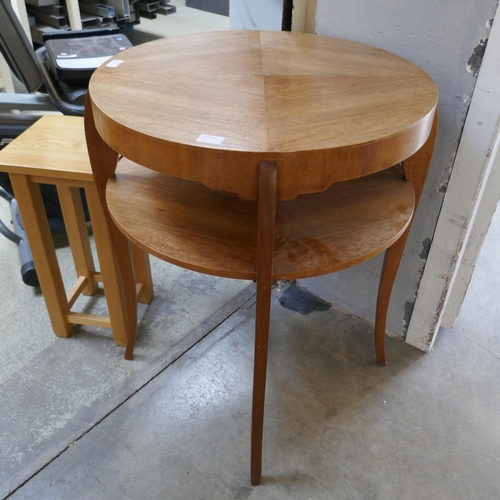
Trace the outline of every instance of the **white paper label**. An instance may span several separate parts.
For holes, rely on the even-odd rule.
[[[106,67],[117,67],[124,62],[122,61],[124,60],[115,59],[113,60],[107,64],[106,63]]]
[[[225,139],[225,137],[210,135],[206,134],[202,134],[197,138],[196,142],[206,143],[211,144],[220,145]]]

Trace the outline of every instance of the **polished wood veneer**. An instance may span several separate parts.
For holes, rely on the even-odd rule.
[[[415,211],[422,194],[437,134],[437,87],[425,72],[404,59],[372,47],[340,39],[295,33],[244,31],[234,31],[170,38],[137,47],[113,57],[116,64],[100,66],[90,82],[85,118],[89,153],[103,209],[109,218],[117,261],[122,271],[129,326],[136,323],[135,287],[127,239],[170,262],[204,273],[255,280],[257,285],[251,461],[251,483],[260,485],[267,358],[272,280],[309,277],[340,270],[359,263],[386,249],[377,301],[375,335],[377,362],[385,366],[385,326],[391,292]],[[131,329],[125,357],[131,359],[136,335]],[[202,134],[212,136],[213,143],[199,142]],[[120,155],[128,159],[116,167]]]
[[[131,241],[156,256],[177,265],[196,271],[223,277],[255,280],[257,269],[257,202],[242,200],[235,195],[211,190],[200,184],[161,174],[123,159],[118,166],[115,177],[107,182],[106,198],[112,218]],[[294,200],[277,202],[272,279],[296,279],[320,275],[341,270],[364,261],[384,250],[402,235],[412,217],[415,200],[413,187],[405,179],[401,167],[395,167],[369,177],[334,184],[326,191],[312,195],[301,195]]]
[[[169,38],[133,48],[114,57],[124,61],[117,67],[102,66],[91,80],[90,87],[97,129],[103,138],[116,152],[146,167],[181,178],[200,182],[214,189],[234,192],[247,199],[258,199],[259,162],[277,162],[277,200],[292,199],[298,195],[325,190],[332,182],[356,178],[390,167],[415,153],[424,143],[429,133],[437,100],[437,87],[424,71],[402,58],[373,47],[340,39],[296,33],[245,31],[212,33]],[[226,137],[220,146],[196,142],[201,133]],[[139,137],[142,147],[136,147]]]

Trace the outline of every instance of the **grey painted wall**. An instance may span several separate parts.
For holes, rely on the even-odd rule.
[[[230,29],[235,30],[249,29],[268,30],[281,30],[282,16],[283,0],[230,0]]]
[[[309,0],[308,9],[316,2],[316,32],[321,35],[334,36],[366,43],[389,51],[408,59],[428,72],[436,81],[440,92],[439,111],[440,115],[437,145],[427,182],[394,287],[386,331],[394,335],[404,335],[411,314],[421,275],[423,271],[470,101],[476,80],[475,72],[480,64],[481,40],[488,36],[489,26],[497,5],[497,0],[419,0],[313,0]],[[373,322],[378,284],[383,255],[341,273],[300,281],[308,288],[338,308]],[[282,0],[231,0],[231,28],[280,29]]]
[[[459,2],[451,0],[422,0],[415,2],[403,0],[337,0],[317,0],[316,32],[321,35],[334,36],[369,44],[405,57],[428,72],[439,86],[439,126],[438,139],[426,186],[405,251],[393,291],[387,326],[388,333],[399,336],[405,333],[436,224],[475,83],[476,76],[468,64],[482,38],[487,37],[491,20],[495,12],[497,0],[470,0]],[[370,261],[340,273],[301,281],[304,285],[337,307],[373,322],[375,315],[375,302],[382,260],[380,256]]]
[[[451,0],[424,0],[416,1],[392,0],[317,0],[316,29],[317,34],[339,37],[366,43],[397,54],[417,64],[431,75],[438,85],[440,93],[439,108],[440,113],[438,139],[426,186],[405,251],[393,292],[386,331],[395,335],[403,335],[406,329],[436,224],[475,83],[476,77],[468,64],[481,39],[488,36],[489,22],[495,11],[497,0],[470,0],[458,2]],[[363,264],[339,273],[301,281],[304,285],[339,308],[362,317],[373,323],[376,296],[382,260],[380,256]]]

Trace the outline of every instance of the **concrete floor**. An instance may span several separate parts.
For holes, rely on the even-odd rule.
[[[152,259],[156,295],[152,305],[139,307],[139,334],[134,361],[123,361],[123,348],[115,346],[110,331],[80,326],[68,340],[54,337],[40,292],[21,283],[15,246],[0,236],[0,332],[0,498],[40,500],[131,499],[278,499],[451,499],[500,499],[500,351],[497,256],[500,250],[500,219],[498,215],[489,233],[460,318],[453,330],[441,330],[433,352],[426,356],[399,340],[387,339],[388,366],[380,369],[375,362],[372,327],[359,319],[330,309],[305,316],[283,308],[277,300],[289,284],[283,283],[274,290],[272,314],[262,487],[251,487],[249,478],[251,389],[255,289],[252,283],[201,276]],[[66,287],[71,285],[75,275],[64,234],[57,234],[56,241]],[[105,301],[102,295],[96,299],[81,299],[75,307],[105,314]],[[0,201],[0,219],[10,220],[5,204]]]
[[[380,369],[375,362],[371,325],[331,309],[304,316],[283,308],[277,300],[289,284],[283,283],[274,290],[265,429],[263,485],[254,489],[249,483],[251,386],[254,314],[254,284],[197,275],[154,260],[153,269],[157,294],[152,306],[141,308],[140,333],[134,361],[123,361],[123,349],[114,345],[108,332],[81,326],[70,339],[57,339],[51,331],[40,294],[20,283],[14,246],[0,238],[2,325],[1,347],[0,426],[1,497],[15,499],[356,499],[500,499],[500,390],[500,344],[496,326],[500,318],[494,295],[500,284],[500,274],[492,272],[500,246],[500,220],[496,220],[489,234],[460,319],[453,330],[442,330],[432,353],[426,356],[397,339],[388,339],[388,366]],[[70,272],[70,257],[62,234],[57,239],[64,274]],[[105,309],[102,298],[91,306]]]
[[[176,7],[176,13],[165,16],[159,14],[156,19],[152,20],[141,18],[140,24],[135,26],[133,30],[126,33],[134,45],[151,41],[155,39],[192,33],[200,33],[210,31],[220,31],[229,30],[229,17],[215,14],[197,9],[186,7],[186,0],[170,0],[170,4]]]

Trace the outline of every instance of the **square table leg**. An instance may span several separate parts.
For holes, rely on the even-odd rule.
[[[96,272],[94,261],[92,255],[80,192],[80,188],[67,185],[58,184],[57,188],[67,234],[75,265],[77,276],[84,276],[87,280],[87,284],[82,292],[86,295],[94,295],[98,289],[98,284],[95,278]]]
[[[145,304],[150,304],[154,296],[150,263],[150,255],[131,242],[129,242],[134,271],[136,279],[136,283],[138,283],[141,288],[138,294],[138,302]]]
[[[42,198],[38,184],[30,182],[27,176],[20,174],[9,174],[29,242],[37,274],[54,332],[58,337],[68,337],[75,326],[66,319],[69,312],[69,306],[62,279],[48,222],[46,216]]]
[[[273,268],[273,261],[276,215],[276,163],[264,162],[260,164],[259,185],[258,216],[257,265],[257,289],[255,339],[254,358],[254,371],[252,413],[251,453],[251,484],[255,486],[261,484],[264,413],[268,350]]]
[[[105,217],[101,205],[95,184],[87,181],[84,185],[88,203],[96,247],[99,259],[100,269],[102,275],[109,315],[111,322],[114,340],[117,345],[126,346],[128,337],[128,326],[123,288],[114,253],[111,238]]]

